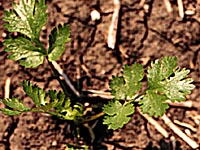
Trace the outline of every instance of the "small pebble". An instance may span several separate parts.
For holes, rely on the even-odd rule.
[[[101,16],[100,17],[100,12],[94,9],[95,10],[92,10],[90,14],[91,16],[91,18],[93,21],[100,20]]]
[[[52,146],[56,146],[57,145],[57,141],[55,139],[52,143]]]
[[[186,10],[185,13],[187,15],[194,15],[195,13],[195,11],[191,10]]]
[[[3,36],[5,38],[7,35],[4,31],[2,34],[2,38]]]

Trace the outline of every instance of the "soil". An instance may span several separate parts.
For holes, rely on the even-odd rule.
[[[172,12],[168,13],[165,6],[164,1],[156,0],[147,0],[143,5],[141,0],[125,0],[121,1],[121,9],[120,11],[116,49],[110,49],[107,45],[107,39],[108,31],[111,21],[114,7],[112,0],[47,0],[49,17],[47,26],[43,30],[41,34],[42,41],[46,44],[48,39],[48,35],[53,27],[61,23],[66,23],[70,25],[71,33],[71,41],[66,44],[66,51],[57,62],[65,72],[76,89],[81,92],[90,90],[109,91],[108,84],[113,75],[119,75],[124,64],[130,64],[137,62],[143,64],[146,69],[150,62],[161,57],[170,55],[178,57],[178,63],[180,67],[184,67],[191,70],[190,77],[194,78],[194,83],[196,87],[187,99],[200,103],[200,4],[198,0],[183,0],[184,10],[191,10],[195,14],[187,15],[182,19],[180,17],[177,3],[175,0],[171,0]],[[188,150],[192,148],[165,125],[161,118],[155,120],[170,133],[170,138],[164,138],[137,110],[132,117],[131,121],[121,129],[114,131],[108,130],[106,126],[102,125],[102,118],[91,122],[87,125],[91,127],[94,134],[94,139],[88,127],[82,126],[77,126],[70,122],[64,121],[44,114],[32,113],[25,113],[19,116],[9,117],[0,113],[0,150],[48,150],[67,149],[66,144],[76,145],[81,146],[86,145],[92,150],[116,150],[127,149],[139,150],[143,149],[150,150],[155,150],[160,149],[165,150],[176,149]],[[11,80],[10,95],[23,99],[26,105],[33,106],[29,98],[25,96],[20,83],[24,80],[29,80],[38,84],[41,88],[52,89],[61,89],[50,68],[46,62],[35,69],[26,69],[15,62],[6,58],[8,54],[4,52],[2,42],[4,38],[8,36],[8,32],[4,29],[2,20],[3,10],[11,8],[12,0],[0,0],[0,90],[1,88],[0,97],[4,97],[4,88],[6,79],[10,76]],[[182,126],[177,125],[183,132],[187,132],[191,138],[200,144],[200,123],[193,119],[200,115],[200,109],[196,108],[187,108],[171,107],[166,114],[171,120],[178,120],[192,125],[196,130],[194,131]],[[102,106],[109,99],[97,98],[89,96],[82,99],[82,103],[89,104],[88,108],[92,108],[89,113],[94,114],[99,112],[98,108]],[[92,9],[98,9],[101,13],[101,19],[98,21],[91,20],[90,14]]]

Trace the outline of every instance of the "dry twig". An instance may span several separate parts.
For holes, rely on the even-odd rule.
[[[83,64],[81,64],[81,68],[85,71],[87,76],[89,77],[93,77],[92,76],[90,72],[87,67]]]
[[[193,127],[193,126],[189,124],[184,122],[180,122],[179,120],[174,120],[174,123],[178,125],[189,129],[194,132],[197,132],[197,129]]]
[[[182,0],[177,0],[179,10],[179,14],[182,20],[184,17],[184,11],[183,4]]]
[[[172,11],[172,9],[171,4],[169,0],[164,0],[165,5],[168,13],[171,13]]]
[[[113,0],[114,6],[114,12],[113,14],[111,23],[109,28],[108,35],[107,44],[108,42],[108,47],[114,49],[115,47],[116,41],[117,29],[119,16],[120,6],[120,0]]]
[[[173,102],[173,103],[169,101],[166,102],[171,106],[180,107],[193,108],[200,108],[200,103],[195,101],[189,100],[182,102]]]
[[[5,88],[4,94],[4,98],[9,98],[10,96],[10,89],[11,79],[12,78],[8,77],[5,82],[5,85],[4,90]]]
[[[100,97],[106,99],[112,99],[115,97],[113,96],[112,96],[110,92],[106,92],[97,90],[87,89],[89,90],[83,90],[83,92],[88,92],[89,93],[88,96],[93,97]]]
[[[145,0],[141,0],[139,4],[140,7],[143,7],[145,3]]]
[[[181,138],[189,145],[194,149],[198,148],[199,146],[194,140],[189,137],[178,128],[166,115],[164,115],[161,117],[167,126],[172,129],[174,133],[175,133]]]
[[[156,128],[156,130],[162,134],[165,138],[168,138],[169,136],[168,132],[155,120],[150,116],[146,114],[143,114],[138,107],[137,109],[142,116],[152,125]]]

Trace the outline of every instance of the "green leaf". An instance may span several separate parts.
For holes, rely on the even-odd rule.
[[[142,85],[140,81],[142,80],[144,76],[144,72],[143,67],[141,64],[138,64],[134,63],[131,67],[127,65],[126,64],[123,70],[123,77],[125,81],[126,85],[125,83],[127,93],[126,95],[130,97],[133,97],[136,93],[137,92],[140,90]]]
[[[41,49],[42,48],[35,47],[31,41],[27,39],[22,37],[17,37],[19,38],[12,39],[8,39],[4,40],[4,41],[3,45],[4,43],[5,49],[3,49],[7,52],[11,52],[11,54],[7,57],[13,60],[18,61],[18,59],[21,65],[27,67],[25,68],[36,67],[39,65],[43,63],[44,58],[44,54],[42,54]]]
[[[58,111],[61,107],[62,108],[64,107],[62,106],[64,101],[65,101],[65,97],[64,93],[60,92],[62,91],[49,90],[48,93],[50,99],[49,102],[44,105],[39,107],[41,109],[46,112],[52,112],[51,114],[57,115],[58,114],[54,111],[53,113],[52,110],[54,110],[58,109]]]
[[[78,103],[77,103],[72,106],[71,107],[71,102],[69,98],[63,102],[63,107],[56,107],[56,109],[55,109],[58,116],[67,120],[74,120],[74,121],[79,117],[83,116],[83,108],[82,104]]]
[[[51,90],[49,91],[50,103],[54,103],[53,108],[54,106],[55,111],[55,115],[57,115],[59,117],[63,118],[67,120],[73,120],[75,121],[77,117],[81,117],[83,114],[83,108],[82,104],[78,103],[77,103],[72,106],[71,105],[71,100],[65,96],[65,94],[59,91],[53,91]]]
[[[161,116],[167,111],[165,110],[169,108],[169,107],[167,103],[165,102],[167,98],[166,97],[165,95],[160,95],[158,94],[154,91],[150,91],[149,89],[146,93],[146,94],[142,100],[140,102],[139,100],[140,107],[143,113],[147,113],[151,116],[155,116],[156,117]]]
[[[107,124],[109,129],[113,129],[115,130],[119,128],[122,128],[124,124],[128,123],[130,119],[130,117],[127,117],[130,115],[134,113],[134,108],[133,104],[129,103],[124,103],[123,105],[118,101],[112,101],[110,102],[106,105],[104,105],[103,110],[104,113],[107,114],[104,119],[103,124]]]
[[[128,97],[133,97],[136,93],[137,92],[141,89],[141,80],[143,79],[144,73],[142,65],[134,63],[131,67],[127,65],[125,65],[122,73],[122,77],[113,77],[113,78],[110,83],[110,86],[112,95],[114,95],[116,99],[126,99]]]
[[[36,105],[37,106],[42,106],[48,103],[48,99],[46,97],[45,91],[37,86],[38,85],[33,85],[29,82],[31,81],[23,81],[22,84],[23,88],[26,93],[33,101]]]
[[[148,74],[147,74],[149,86],[152,86],[150,85],[156,86],[153,84],[155,84],[160,81],[165,80],[163,79],[167,78],[173,74],[174,70],[177,66],[177,58],[172,56],[168,56],[170,57],[164,57],[164,58],[160,60],[158,59],[154,62],[151,63],[151,67],[148,68]]]
[[[115,96],[116,99],[125,99],[126,95],[126,92],[127,88],[126,90],[124,79],[121,77],[113,77],[110,83],[111,93],[114,97]]]
[[[54,103],[54,105],[55,109],[60,110],[63,108],[63,104],[66,99],[67,101],[67,98],[64,93],[60,92],[62,91],[49,90],[48,92],[50,99],[50,103]],[[68,107],[70,107],[70,103],[69,101]]]
[[[22,101],[23,100],[20,100],[16,98],[10,98],[12,99],[8,98],[5,98],[7,99],[2,99],[2,102],[7,106],[18,111],[22,111],[21,112],[30,110],[30,108],[25,106]]]
[[[68,25],[65,24],[63,25],[64,26],[60,25],[56,28],[54,28],[49,36],[49,44],[48,57],[49,61],[54,61],[58,59],[63,53],[65,49],[65,44],[70,40],[69,35],[70,37],[70,29]]]
[[[173,102],[176,101],[182,101],[186,99],[186,95],[191,93],[192,92],[190,91],[196,87],[192,84],[193,80],[192,78],[186,78],[190,71],[184,68],[180,72],[180,69],[178,69],[174,72],[174,76],[169,78],[162,82],[161,83],[163,86],[163,91],[162,91],[167,97],[169,99]]]
[[[177,57],[173,57],[169,56],[171,57],[164,57],[164,58],[160,60],[156,60],[155,62],[151,63],[151,67],[147,69],[148,75],[147,73],[148,81],[148,90],[147,88],[144,98],[138,103],[142,106],[141,107],[143,113],[149,113],[149,114],[157,117],[158,116],[162,116],[165,112],[166,110],[169,106],[164,101],[169,100],[173,102],[176,101],[182,101],[186,99],[186,95],[191,93],[191,91],[195,86],[191,84],[193,80],[191,78],[187,78],[189,71],[190,70],[185,69],[179,70],[181,69],[177,69]]]
[[[4,16],[3,20],[9,23],[4,25],[4,27],[8,29],[9,32],[19,32],[25,35],[31,39],[39,39],[41,28],[45,25],[47,20],[48,14],[46,13],[47,5],[45,5],[45,0],[20,0],[19,4],[13,3],[13,10],[7,11],[4,12]]]
[[[22,112],[14,110],[12,110],[5,108],[0,108],[0,111],[4,112],[3,113],[3,114],[11,116],[14,115],[18,115],[22,113]]]

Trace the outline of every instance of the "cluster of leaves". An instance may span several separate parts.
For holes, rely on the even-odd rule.
[[[2,99],[2,102],[7,106],[9,107],[5,108],[0,109],[4,114],[9,115],[18,115],[24,112],[37,112],[46,113],[57,116],[66,120],[71,120],[75,121],[80,119],[78,118],[81,117],[83,113],[83,108],[81,104],[77,103],[72,106],[71,107],[71,102],[69,98],[65,96],[65,94],[60,91],[50,90],[49,90],[47,94],[46,94],[44,90],[40,88],[36,85],[32,85],[29,81],[23,81],[22,85],[24,90],[26,93],[32,100],[36,106],[34,108],[30,108],[24,105],[22,101],[22,100],[15,98],[10,98]]]
[[[4,11],[4,16],[3,20],[8,23],[3,25],[10,32],[16,32],[20,33],[18,37],[5,39],[3,43],[5,47],[4,51],[9,52],[8,58],[9,58],[15,61],[19,61],[20,65],[24,66],[27,68],[36,67],[43,63],[45,57],[50,62],[57,60],[63,53],[65,49],[65,43],[69,41],[70,32],[68,24],[60,25],[52,30],[49,36],[49,46],[48,50],[46,50],[39,39],[42,28],[46,23],[48,14],[46,13],[47,5],[45,5],[45,0],[20,0],[19,4],[13,3],[13,10]],[[0,109],[4,114],[9,115],[17,115],[27,111],[36,112],[43,112],[58,116],[64,119],[69,120],[75,120],[83,114],[83,108],[81,104],[77,103],[72,105],[70,99],[65,96],[62,92],[54,91],[50,90],[46,95],[45,91],[27,81],[23,81],[22,85],[26,93],[32,100],[36,104],[36,108],[30,108],[25,106],[22,102],[23,101],[16,98],[6,99],[2,99],[3,103],[9,107]],[[47,95],[49,98],[48,100]]]
[[[155,117],[163,115],[169,107],[165,100],[176,101],[181,101],[185,100],[185,95],[190,94],[194,86],[192,83],[192,79],[187,77],[190,71],[186,69],[179,69],[177,66],[177,57],[164,57],[163,59],[152,62],[147,71],[148,86],[146,90],[141,92],[142,84],[142,80],[144,77],[144,70],[142,65],[135,63],[131,66],[125,65],[121,77],[114,77],[110,83],[111,93],[114,95],[115,99],[104,106],[103,111],[106,115],[103,123],[108,125],[108,128],[112,129],[116,129],[120,128],[130,120],[130,115],[134,113],[134,103],[137,98],[140,97],[139,105],[143,113],[147,113]],[[5,51],[9,52],[8,58],[18,61],[23,66],[27,68],[36,67],[43,63],[45,57],[49,63],[58,59],[63,53],[65,49],[65,43],[69,41],[70,32],[68,24],[60,25],[52,30],[49,36],[49,45],[48,50],[45,49],[39,39],[41,30],[47,21],[47,17],[45,0],[20,0],[19,4],[13,4],[13,10],[5,11],[3,21],[9,22],[3,26],[10,32],[16,32],[20,33],[18,37],[6,39],[3,43],[5,47]],[[35,85],[33,85],[28,81],[24,81],[22,85],[27,95],[32,99],[35,104],[35,108],[30,108],[24,105],[22,101],[16,98],[9,98],[0,100],[8,107],[0,109],[4,114],[11,115],[17,115],[27,111],[34,112],[42,112],[57,116],[67,120],[76,120],[83,115],[83,108],[81,104],[75,102],[72,106],[70,99],[61,92],[51,90],[47,93],[42,89]]]
[[[16,38],[11,38],[4,40],[5,51],[12,53],[7,57],[15,61],[19,61],[19,63],[27,68],[36,67],[43,63],[45,57],[47,56],[49,61],[54,61],[58,59],[63,53],[65,49],[65,43],[69,41],[70,31],[68,25],[64,24],[65,25],[60,25],[52,30],[49,36],[49,47],[47,51],[45,49],[39,39],[41,30],[43,26],[47,23],[47,18],[48,16],[46,12],[47,6],[45,4],[45,0],[20,0],[19,4],[13,3],[13,10],[4,11],[4,16],[3,20],[9,23],[3,25],[10,32],[17,32],[22,34]]]
[[[177,67],[177,58],[175,57],[169,56],[151,63],[151,66],[148,68],[147,73],[148,87],[144,92],[143,90],[142,98],[139,102],[140,107],[143,113],[147,113],[152,116],[158,117],[163,115],[169,107],[165,100],[170,100],[171,102],[178,101],[182,101],[186,99],[186,95],[191,93],[191,91],[194,87],[192,78],[187,78],[190,71],[184,68],[182,70]],[[110,129],[116,129],[120,128],[130,120],[129,114],[130,115],[134,113],[134,108],[133,103],[137,96],[137,94],[141,89],[141,80],[144,78],[143,67],[139,64],[134,63],[132,67],[125,66],[122,73],[122,77],[115,77],[111,80],[110,85],[111,91],[115,98],[115,100],[109,103],[104,106],[103,111],[107,114],[104,119],[104,124],[107,124]],[[123,103],[122,103],[118,100],[123,100]]]

